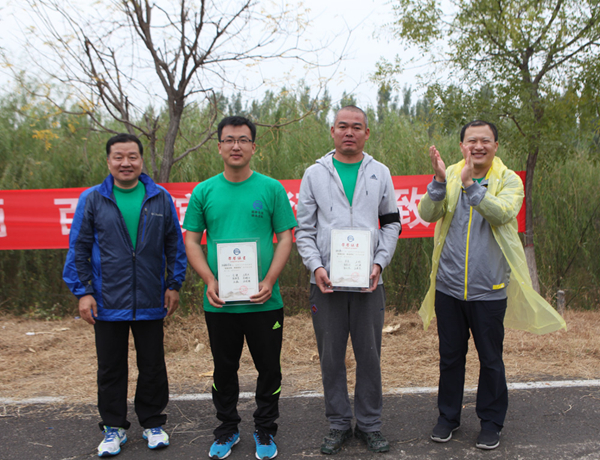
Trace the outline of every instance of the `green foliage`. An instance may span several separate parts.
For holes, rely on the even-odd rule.
[[[600,165],[592,160],[598,157],[598,107],[582,106],[581,98],[572,97],[582,87],[590,101],[595,101],[598,93],[590,78],[586,83],[572,82],[575,89],[562,92],[552,123],[556,131],[549,140],[567,146],[561,163],[547,163],[536,177],[534,209],[538,255],[543,293],[550,299],[559,288],[566,289],[571,308],[596,308],[598,304],[600,268],[600,241],[597,237],[600,227],[600,196],[597,185]],[[466,93],[462,88],[432,86],[424,97],[413,103],[411,88],[405,88],[401,94],[385,94],[377,108],[367,108],[371,133],[365,150],[389,167],[393,175],[429,174],[431,169],[427,148],[435,143],[448,165],[461,159],[458,134],[461,125],[472,117],[483,117],[497,122],[500,129],[501,157],[511,169],[521,170],[525,167],[521,137],[512,121],[491,111],[486,101],[494,100],[491,91],[483,87],[475,94]],[[104,145],[108,136],[90,129],[84,118],[71,115],[17,92],[0,97],[0,185],[3,189],[82,187],[100,183],[107,174]],[[331,99],[327,92],[314,97],[301,83],[297,89],[266,93],[261,100],[246,101],[237,95],[230,99],[220,95],[220,105],[225,114],[240,110],[258,122],[257,149],[252,165],[254,169],[278,179],[300,179],[307,167],[334,147],[329,130],[332,120]],[[66,250],[38,250],[34,251],[0,251],[0,307],[15,314],[46,319],[77,314],[77,303],[61,279]],[[433,239],[400,239],[391,265],[384,272],[389,309],[407,311],[418,307],[428,287]],[[199,182],[223,171],[222,161],[217,152],[216,140],[211,140],[176,164],[170,177],[177,182]],[[288,315],[308,309],[309,276],[295,248],[279,280]],[[207,118],[211,108],[193,104],[186,108],[175,150],[180,153],[188,149],[209,125]],[[201,312],[204,284],[190,267],[181,292],[181,313],[186,314]],[[590,115],[575,117],[586,110]]]
[[[26,94],[30,92],[17,90],[0,99],[0,189],[35,189],[92,186],[106,176],[105,150],[106,134],[99,134],[91,129],[85,117],[70,115],[63,110]]]
[[[396,0],[397,19],[393,27],[393,34],[406,44],[419,46],[423,52],[438,57],[435,40],[445,40],[445,50],[441,57],[442,65],[451,71],[452,83],[431,85],[429,90],[448,127],[448,120],[465,120],[479,117],[490,120],[508,119],[515,127],[514,133],[521,138],[521,153],[527,155],[541,153],[542,161],[561,161],[564,156],[571,153],[569,140],[559,134],[575,125],[581,115],[585,120],[598,115],[589,113],[593,105],[583,103],[583,99],[589,99],[591,90],[599,86],[598,59],[600,55],[600,9],[596,0],[543,1],[535,0],[456,0],[452,2],[451,14],[444,16],[439,12],[440,4],[434,0]],[[581,108],[581,113],[574,111],[574,107]]]
[[[600,82],[597,71],[600,54],[600,9],[596,0],[453,0],[450,12],[446,18],[436,10],[442,4],[436,0],[394,0],[397,6],[393,34],[406,44],[414,45],[439,63],[439,81],[450,75],[454,83],[436,85],[429,88],[441,113],[448,115],[445,122],[460,120],[461,112],[468,119],[482,118],[498,123],[507,119],[510,123],[512,155],[526,159],[527,180],[525,186],[527,209],[526,216],[525,251],[534,288],[539,290],[539,280],[534,251],[533,184],[537,163],[560,163],[573,154],[575,145],[565,133],[575,134],[582,119],[593,115],[583,107],[584,92]],[[393,79],[391,66],[384,62],[378,66],[376,79]],[[442,52],[434,47],[442,42]],[[589,147],[595,147],[593,139]]]
[[[0,251],[0,301],[3,311],[34,318],[49,319],[54,319],[69,315],[76,315],[78,311],[76,299],[67,288],[62,279],[62,268],[66,255],[67,250],[46,250],[8,251]]]
[[[425,0],[421,1],[403,0],[398,0],[393,4],[393,8],[397,16],[397,27],[396,34],[398,37],[408,39],[422,47],[423,50],[427,50],[430,45],[436,40],[441,38],[443,33],[441,29],[442,11],[440,6],[436,0]]]
[[[384,82],[380,86],[378,91],[377,104],[377,117],[379,122],[383,121],[385,114],[389,107],[388,107],[391,99],[392,89],[389,84]]]
[[[598,165],[590,165],[584,152],[574,154],[559,167],[545,170],[535,187],[538,198],[535,208],[538,266],[546,293],[552,297],[560,289],[566,290],[569,304],[591,309],[599,304],[600,260],[597,255],[600,250],[600,188],[594,185],[600,172]]]
[[[342,95],[341,99],[337,107],[336,106],[336,110],[338,110],[346,106],[352,105],[356,106],[357,104],[355,96],[351,94],[347,94],[345,90]]]

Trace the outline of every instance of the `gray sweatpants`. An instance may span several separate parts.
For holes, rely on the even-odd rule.
[[[320,360],[326,407],[326,413],[331,429],[345,430],[351,428],[352,410],[348,394],[345,358],[348,338],[350,334],[356,362],[356,382],[354,400],[355,415],[358,427],[365,432],[379,431],[381,427],[382,389],[380,361],[382,333],[385,310],[385,292],[382,284],[373,293],[336,292],[323,295],[316,285],[311,284],[310,302],[314,327]]]

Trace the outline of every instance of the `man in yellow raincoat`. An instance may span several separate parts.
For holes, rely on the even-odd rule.
[[[426,221],[436,223],[430,287],[419,312],[427,329],[433,316],[437,316],[440,359],[440,374],[438,400],[439,418],[430,438],[437,442],[448,442],[460,424],[469,333],[473,334],[480,361],[480,374],[475,408],[482,427],[475,447],[492,450],[498,446],[508,406],[508,392],[502,355],[505,326],[541,334],[567,327],[562,317],[532,288],[523,248],[517,232],[517,215],[522,205],[524,194],[522,181],[515,172],[508,169],[495,155],[499,145],[497,128],[491,123],[477,120],[464,125],[460,134],[460,146],[464,159],[447,169],[437,149],[431,145],[429,153],[435,175],[419,205],[419,214]]]

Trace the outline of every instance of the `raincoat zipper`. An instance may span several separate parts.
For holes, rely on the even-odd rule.
[[[465,264],[465,268],[464,291],[464,299],[466,302],[467,298],[468,273],[469,248],[470,235],[473,213],[473,207],[470,208],[467,237],[466,245]]]

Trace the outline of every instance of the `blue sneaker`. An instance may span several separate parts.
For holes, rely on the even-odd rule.
[[[216,460],[221,459],[228,457],[231,453],[232,447],[238,443],[240,439],[240,435],[239,432],[223,435],[215,440],[210,449],[209,454],[209,458]]]
[[[277,456],[277,447],[274,441],[273,436],[264,432],[260,430],[256,430],[254,434],[254,438],[256,445],[256,459],[263,460],[272,459]]]
[[[143,439],[148,440],[148,448],[153,449],[163,448],[169,446],[169,437],[167,433],[160,427],[154,427],[156,428],[145,429],[143,432]]]
[[[103,432],[105,437],[98,447],[98,457],[111,456],[115,456],[121,452],[121,446],[127,442],[127,437],[124,428],[104,426]]]

